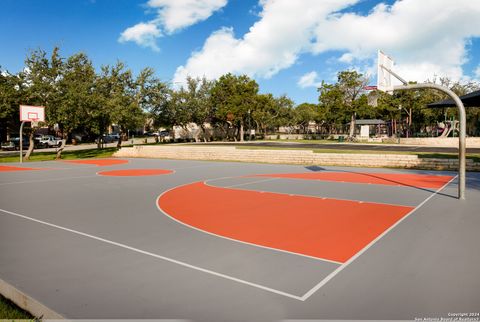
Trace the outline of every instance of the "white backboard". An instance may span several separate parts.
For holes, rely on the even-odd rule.
[[[45,108],[42,106],[34,106],[20,105],[20,121],[25,121],[30,122],[34,121],[37,122],[44,122],[45,120]]]
[[[392,70],[394,65],[393,59],[385,54],[380,50],[378,51],[377,72],[377,89],[386,93],[393,94],[393,86],[392,82],[391,75],[387,70]]]

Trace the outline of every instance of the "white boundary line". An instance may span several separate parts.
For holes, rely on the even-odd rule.
[[[168,175],[172,175],[176,173],[176,170],[169,169],[151,168],[130,168],[128,169],[102,170],[95,173],[96,176],[103,177],[112,177],[129,178],[136,177],[134,178],[143,177],[151,177]],[[101,174],[101,172],[122,171],[130,171],[133,170],[161,170],[172,171],[169,173],[161,174],[145,175],[135,176],[137,175],[119,176],[115,176],[105,175]]]
[[[260,245],[227,237],[203,230],[185,223],[175,218],[160,207],[159,202],[160,198],[165,194],[177,188],[193,184],[192,182],[182,185],[176,186],[165,191],[158,196],[156,200],[156,205],[159,211],[172,220],[180,224],[189,228],[212,236],[247,245],[270,250],[274,251],[307,258],[322,262],[327,262],[338,265],[342,265],[343,263],[332,260],[320,258],[298,253],[288,251],[267,246]],[[218,187],[209,185],[204,181],[197,181],[196,183],[201,182],[208,186],[221,189],[224,187]],[[231,178],[230,176],[225,178]]]
[[[347,201],[354,202],[362,204],[366,203],[370,204],[374,204],[390,206],[401,207],[407,207],[411,208],[415,205],[405,205],[372,201],[368,201],[353,199],[336,198],[324,196],[307,195],[299,194],[294,194],[282,192],[266,191],[254,190],[239,188],[237,190],[245,191],[262,192],[266,192],[274,194],[293,196],[306,197],[310,198],[335,200],[342,201]],[[224,177],[219,179],[207,180],[204,181],[205,185],[216,188],[223,189],[228,189],[234,187],[243,186],[256,183],[265,181],[269,181],[269,179],[254,181],[237,185],[225,186],[227,187],[219,186],[215,186],[209,183],[210,181],[217,180],[235,178],[239,177]],[[282,178],[269,178],[272,179],[284,179]],[[435,191],[429,191],[432,193]]]
[[[279,295],[301,301],[305,301],[359,257],[377,242],[413,213],[420,208],[458,177],[456,176],[428,197],[421,203],[393,225],[386,230],[346,262],[341,265],[302,296],[299,296],[265,286],[240,279],[227,275],[196,266],[174,259],[156,254],[106,239],[68,228],[43,221],[6,210],[0,208],[0,212],[62,230],[122,248],[155,258],[163,260],[179,265],[242,284],[250,286]],[[192,183],[177,186],[167,190],[157,197],[156,202],[157,208],[168,217],[181,224],[196,230],[218,237],[254,246],[292,254],[299,256],[307,257],[321,261],[327,261],[336,264],[340,263],[309,256],[281,250],[264,246],[256,245],[207,232],[181,222],[172,217],[160,208],[158,201],[162,195],[176,188],[184,186]],[[203,181],[204,185],[207,182]]]
[[[58,229],[72,233],[108,244],[123,248],[128,250],[162,260],[195,270],[212,275],[243,284],[267,291],[275,294],[280,295],[297,300],[302,300],[300,296],[295,295],[258,284],[250,282],[227,275],[193,265],[167,257],[156,254],[136,248],[120,243],[82,232],[33,218],[13,212],[2,209],[0,209],[1,212],[17,217],[35,222],[40,224]]]
[[[244,183],[232,185],[224,187],[222,188],[231,188],[236,187],[243,186],[256,183],[271,181],[278,179],[279,178],[271,178],[267,179],[259,180],[256,181]],[[205,184],[209,185],[206,183],[205,183]],[[210,184],[209,186],[211,186]]]
[[[458,174],[436,191],[428,197],[416,207],[408,213],[402,218],[378,236],[366,246],[352,257],[346,262],[336,269],[301,297],[302,302],[306,300],[332,279],[344,269],[370,248],[378,241],[392,230],[417,210],[427,203],[431,199],[458,177]]]

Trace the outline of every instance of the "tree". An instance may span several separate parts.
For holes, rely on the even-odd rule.
[[[320,93],[319,101],[321,106],[326,107],[331,117],[334,110],[350,116],[350,123],[349,136],[352,137],[355,135],[355,123],[357,113],[361,111],[365,112],[367,100],[365,99],[360,99],[363,95],[365,86],[367,85],[368,79],[361,74],[353,70],[349,71],[342,71],[337,74],[337,83],[332,85],[322,82],[321,86],[318,90]]]
[[[143,125],[145,119],[145,115],[140,106],[142,102],[141,95],[136,93],[138,92],[137,84],[133,79],[131,71],[125,68],[125,66],[122,62],[118,62],[113,66],[102,66],[102,72],[97,82],[99,101],[105,111],[104,115],[108,117],[112,123],[116,124],[120,131],[119,140],[116,147],[120,148],[122,138],[128,129],[137,127]]]
[[[251,117],[255,123],[257,132],[261,134],[262,130],[265,136],[269,127],[273,127],[275,119],[279,117],[280,113],[276,103],[275,99],[272,94],[258,94],[256,97],[256,104],[255,108],[251,112]]]
[[[215,111],[213,108],[211,97],[211,93],[214,82],[208,81],[205,77],[201,79],[199,78],[194,79],[188,76],[187,81],[188,94],[187,97],[188,105],[191,111],[191,121],[197,124],[202,130],[204,141],[207,141],[208,135],[205,127],[206,123],[213,123]],[[196,141],[199,141],[197,134]]]
[[[247,76],[246,75],[236,76],[229,73],[220,77],[215,83],[212,88],[211,94],[212,104],[216,111],[216,115],[219,119],[236,127],[240,141],[243,141],[244,137],[244,127],[249,115],[249,111],[252,111],[256,105],[256,96],[258,92],[258,84]],[[237,135],[235,135],[236,140]]]
[[[317,105],[308,103],[304,103],[299,105],[295,108],[295,118],[296,124],[300,126],[302,129],[302,133],[307,133],[308,126],[310,121],[313,121],[317,119]]]
[[[349,134],[352,138],[355,134],[355,128],[356,114],[359,108],[362,106],[357,100],[364,91],[364,87],[367,85],[368,81],[363,75],[353,70],[351,71],[343,71],[338,74],[337,79],[337,84],[338,89],[342,94],[342,107],[345,111],[351,115]]]
[[[45,51],[39,49],[31,52],[27,57],[25,61],[25,69],[19,75],[20,80],[19,89],[22,93],[22,103],[30,105],[41,105],[46,107],[46,121],[49,122],[50,115],[54,114],[56,101],[59,96],[57,83],[61,76],[63,61],[59,54],[59,48],[55,47],[52,52],[50,59],[48,59]],[[28,160],[34,148],[34,137],[35,129],[32,127],[29,137],[30,143],[29,148],[25,156],[25,160]]]
[[[57,159],[61,158],[61,154],[65,146],[67,140],[72,134],[74,130],[84,129],[86,127],[91,127],[92,117],[92,111],[95,111],[98,103],[94,94],[96,75],[94,68],[91,62],[84,53],[78,53],[69,57],[63,65],[61,77],[57,84],[59,95],[56,101],[55,108],[50,109],[51,113],[49,119],[49,124],[57,124],[59,130],[62,136],[62,144],[60,148],[57,152]]]
[[[10,74],[6,71],[2,71],[0,67],[0,141],[4,138],[9,139],[12,132],[17,131],[19,127],[19,106],[21,103],[20,79],[15,75]]]
[[[318,114],[323,116],[321,122],[327,124],[327,130],[330,134],[333,129],[342,124],[348,121],[348,119],[342,106],[343,102],[343,95],[337,86],[332,84],[328,84],[323,81],[321,85],[318,89],[319,94],[319,103]]]
[[[168,118],[172,119],[173,123],[182,127],[187,133],[189,124],[194,123],[202,129],[204,140],[207,140],[207,134],[205,126],[207,122],[211,123],[214,118],[214,111],[210,99],[210,95],[213,84],[214,83],[203,78],[204,79],[187,77],[186,82],[186,86],[182,86],[179,90],[171,92],[169,100],[167,104],[168,114],[167,112]],[[195,131],[195,141],[199,141],[199,131]]]

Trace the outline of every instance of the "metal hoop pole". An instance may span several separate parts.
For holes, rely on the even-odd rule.
[[[465,200],[466,172],[466,115],[464,106],[462,102],[458,96],[452,91],[448,88],[440,85],[427,83],[421,84],[412,84],[406,85],[394,86],[394,90],[400,90],[423,89],[428,88],[432,89],[436,89],[445,93],[451,97],[455,101],[459,114],[459,133],[460,131],[459,140],[459,153],[458,157],[459,163],[458,175],[459,179],[458,188],[458,199]]]
[[[23,163],[23,127],[25,123],[25,121],[22,121],[20,128],[19,144],[20,152],[20,163]]]

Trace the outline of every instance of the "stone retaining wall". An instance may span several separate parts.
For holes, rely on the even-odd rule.
[[[437,147],[458,147],[459,142],[459,138],[447,138],[400,138],[400,144],[413,145],[417,145]],[[470,137],[466,138],[466,148],[480,148],[480,137]]]
[[[446,170],[454,170],[458,169],[458,160],[454,159],[422,159],[415,155],[391,154],[353,154],[331,153],[315,153],[309,150],[284,150],[238,149],[234,147],[190,146],[138,146],[121,149],[113,155],[116,157],[132,157],[172,159],[201,160],[239,161],[246,162],[259,162],[287,164],[318,165],[353,166],[364,167],[393,167],[427,169]],[[472,171],[480,171],[480,163],[476,163],[471,160],[467,159],[467,170]]]

